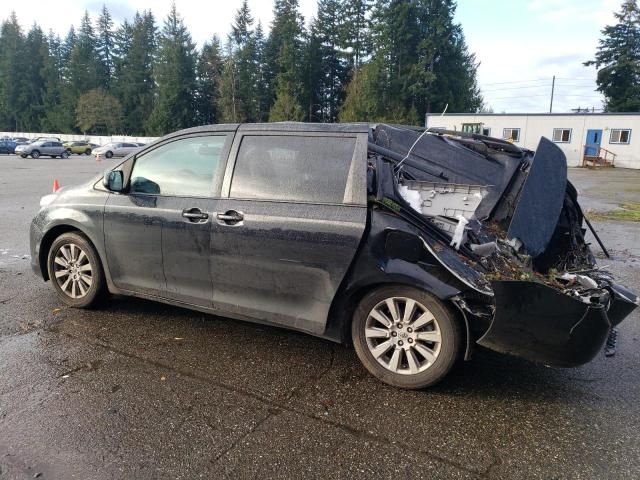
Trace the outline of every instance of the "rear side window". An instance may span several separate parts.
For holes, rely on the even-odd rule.
[[[322,203],[343,203],[350,168],[356,141],[355,137],[254,136],[248,135],[242,139],[234,169],[230,192],[231,197],[238,198],[295,201]]]
[[[214,177],[218,170],[227,135],[219,136],[203,136],[180,139],[160,146],[138,157],[132,170],[130,188],[130,193],[157,194],[175,196],[202,197],[213,195]]]

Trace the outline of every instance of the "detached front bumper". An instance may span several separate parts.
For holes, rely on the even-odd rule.
[[[497,281],[492,283],[496,305],[495,315],[489,329],[476,343],[491,349],[548,365],[562,367],[575,367],[588,362],[594,358],[604,345],[611,328],[619,323],[638,306],[638,297],[624,287],[614,286],[608,292],[608,302],[586,303],[543,284],[518,281]]]

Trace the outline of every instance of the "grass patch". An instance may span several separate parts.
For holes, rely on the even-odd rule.
[[[589,220],[594,221],[616,220],[627,221],[640,222],[640,203],[634,202],[620,204],[621,209],[603,212],[593,211],[591,210],[586,212],[586,215]]]

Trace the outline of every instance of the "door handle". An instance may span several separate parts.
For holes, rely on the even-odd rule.
[[[192,208],[190,209],[186,209],[182,211],[182,217],[186,218],[194,222],[207,220],[209,217],[208,213],[203,212],[198,208]]]
[[[235,225],[243,221],[244,217],[243,213],[234,210],[230,210],[224,213],[218,213],[216,217],[218,221],[218,223],[222,224],[231,225]]]

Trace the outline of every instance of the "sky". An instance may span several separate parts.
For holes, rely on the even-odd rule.
[[[480,63],[478,77],[486,105],[496,112],[549,112],[552,77],[557,77],[553,112],[567,112],[575,108],[602,108],[602,97],[595,90],[595,67],[583,67],[582,63],[593,58],[602,28],[614,21],[613,12],[619,10],[621,0],[513,0],[507,1],[485,0],[459,0],[455,19],[462,24],[470,51],[474,53]],[[21,0],[9,3],[0,16],[7,17],[11,9],[15,11],[22,26],[27,30],[35,21],[46,31],[52,29],[63,37],[73,22],[77,27],[85,9],[95,18],[105,2],[117,23],[132,16],[138,10],[151,9],[160,23],[169,10],[172,0]],[[195,41],[200,45],[215,33],[223,38],[228,34],[235,10],[240,6],[240,0],[176,0],[176,5]],[[267,30],[272,18],[272,0],[248,0],[255,18],[262,21]],[[302,13],[307,21],[315,14],[316,0],[299,0]]]

